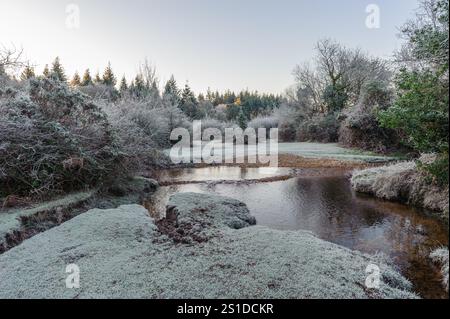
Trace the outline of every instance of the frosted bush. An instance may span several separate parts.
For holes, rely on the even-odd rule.
[[[101,84],[92,84],[90,85],[84,86],[80,86],[79,85],[78,90],[94,99],[95,100],[101,100],[112,101],[117,100],[119,96],[119,92],[112,86]]]
[[[106,102],[102,103],[102,107],[116,133],[122,149],[133,158],[136,164],[141,167],[146,166],[164,166],[168,163],[168,159],[158,150],[170,147],[170,134],[173,129],[177,127],[189,127],[190,124],[181,110],[175,106],[161,104],[161,100],[147,99],[143,100],[127,99],[122,99],[116,103]]]
[[[256,129],[260,128],[264,128],[268,130],[272,128],[278,128],[279,121],[277,117],[273,116],[264,116],[262,117],[257,117],[248,122],[247,126]]]
[[[274,110],[273,115],[275,117],[278,119],[279,139],[282,141],[289,142],[295,141],[297,138],[297,131],[300,123],[304,121],[305,117],[304,111],[296,107],[291,105],[283,104],[279,108]]]
[[[324,115],[321,114],[315,115],[299,124],[298,132],[297,136],[300,141],[314,141],[327,143],[334,142],[338,142],[338,132],[340,124],[340,119],[338,113],[332,113]]]
[[[31,195],[46,197],[58,192],[95,186],[109,180],[111,176],[118,177],[127,172],[126,157],[120,151],[105,115],[97,105],[91,102],[87,96],[77,91],[73,91],[61,82],[46,78],[30,80],[27,86],[21,90],[9,89],[0,91],[0,189],[1,195]]]

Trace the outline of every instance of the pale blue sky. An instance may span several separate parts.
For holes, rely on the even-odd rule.
[[[89,67],[93,73],[99,68],[101,72],[109,60],[118,77],[125,73],[128,78],[135,74],[139,62],[147,58],[156,66],[162,83],[173,74],[181,87],[187,79],[195,91],[206,91],[207,87],[222,90],[226,89],[239,90],[243,88],[275,93],[284,91],[293,81],[291,73],[295,65],[311,59],[315,42],[327,36],[352,47],[359,47],[376,56],[390,57],[395,49],[399,48],[398,27],[413,15],[413,10],[419,6],[417,0],[224,0],[130,0],[126,1],[106,0],[42,0],[36,1],[14,0],[0,0],[0,44],[23,46],[27,56],[40,72],[45,64],[51,62],[55,56],[59,55],[67,72],[71,76],[76,69],[80,72]],[[365,25],[367,5],[373,3],[380,7],[381,28],[369,30]],[[66,27],[66,6],[71,2],[80,7],[80,29],[70,29]]]

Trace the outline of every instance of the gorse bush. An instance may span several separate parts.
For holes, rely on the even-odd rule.
[[[96,186],[110,181],[112,177],[116,179],[129,170],[126,154],[121,152],[104,112],[85,95],[69,88],[62,82],[49,78],[34,78],[24,83],[24,87],[19,90],[7,88],[0,89],[0,192],[2,196],[11,195],[29,195],[41,197],[47,197],[60,192]]]

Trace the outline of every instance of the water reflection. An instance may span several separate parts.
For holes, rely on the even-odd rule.
[[[286,181],[267,183],[245,184],[191,184],[163,187],[156,194],[155,210],[162,212],[169,196],[176,192],[191,192],[214,193],[235,198],[246,203],[258,224],[281,230],[309,230],[321,238],[349,248],[369,253],[381,252],[392,258],[406,276],[414,283],[417,290],[425,297],[433,298],[448,297],[442,289],[439,276],[427,257],[431,250],[442,245],[448,245],[448,231],[444,225],[435,219],[426,216],[423,212],[404,205],[382,201],[366,196],[357,195],[352,190],[347,177],[334,177],[294,178]],[[175,177],[180,180],[204,178],[207,171],[208,181],[225,177],[249,176],[247,172],[239,173],[237,167],[223,167],[215,171],[218,175],[214,175],[214,171],[198,169],[178,171]],[[258,178],[258,170],[250,172],[252,178]]]
[[[270,167],[248,168],[217,166],[213,166],[213,167],[177,169],[165,170],[158,172],[156,178],[160,181],[206,181],[229,180],[246,180],[264,178],[291,174],[293,170],[289,168]]]

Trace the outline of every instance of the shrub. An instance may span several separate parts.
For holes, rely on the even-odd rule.
[[[312,116],[311,118],[307,119],[300,124],[297,134],[299,141],[313,141],[329,143],[338,141],[338,133],[339,129],[340,121],[339,113],[329,113],[331,114],[324,115],[320,114]]]
[[[92,99],[97,100],[116,101],[119,97],[119,92],[112,86],[101,84],[89,84],[91,85],[77,87],[78,90],[87,95],[91,97]]]
[[[278,128],[279,121],[277,117],[273,116],[265,116],[261,117],[257,117],[253,119],[247,123],[247,127],[250,127],[255,129],[256,130],[259,128],[264,128],[268,131],[272,128]]]
[[[425,162],[420,160],[417,165],[426,172],[427,172],[429,177],[429,181],[437,184],[442,187],[444,187],[449,184],[449,158],[448,154],[437,154],[433,160]]]
[[[9,194],[46,197],[60,192],[96,186],[109,181],[112,176],[116,178],[126,174],[129,168],[125,154],[121,153],[105,115],[97,105],[91,102],[86,95],[70,89],[64,84],[56,80],[46,78],[32,79],[23,90],[5,89],[0,92],[0,191],[4,196]]]
[[[358,104],[345,113],[345,120],[343,121],[339,130],[339,142],[346,146],[353,147],[385,153],[391,149],[398,148],[398,137],[394,130],[381,127],[377,116],[380,111],[384,110],[390,105],[392,98],[392,93],[382,83],[371,83],[364,88],[362,96]]]
[[[107,115],[110,123],[116,133],[121,149],[131,157],[138,168],[159,167],[164,167],[168,165],[168,160],[159,149],[171,147],[170,134],[173,129],[177,127],[190,127],[190,124],[186,117],[180,109],[175,106],[168,105],[164,106],[158,101],[151,99],[139,100],[126,98],[114,103],[106,102],[102,104],[102,108]]]
[[[304,111],[295,105],[287,104],[282,104],[279,108],[274,110],[273,114],[278,120],[279,137],[280,141],[287,142],[291,142],[297,140],[297,131],[300,124],[305,120],[306,116]]]

